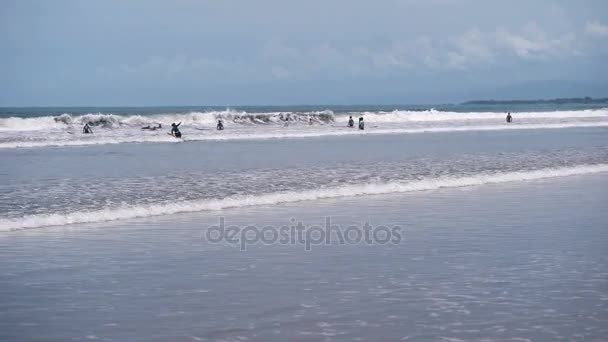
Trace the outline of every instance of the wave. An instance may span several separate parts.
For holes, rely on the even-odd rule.
[[[200,127],[214,127],[219,118],[226,122],[243,125],[261,125],[295,123],[307,123],[311,120],[318,124],[330,124],[334,122],[345,122],[350,115],[357,117],[362,116],[370,123],[428,122],[486,120],[504,120],[505,113],[499,112],[459,112],[439,111],[432,109],[425,111],[405,111],[397,110],[390,112],[357,112],[336,114],[330,110],[306,112],[283,112],[249,113],[242,111],[227,110],[223,111],[176,113],[145,115],[120,115],[109,113],[92,113],[81,115],[72,115],[67,113],[57,116],[46,116],[26,118],[16,117],[0,118],[0,131],[64,130],[75,126],[79,127],[87,123],[94,127],[101,127],[106,129],[125,128],[138,128],[143,126],[163,124],[167,126],[174,122],[182,122],[185,126]],[[594,118],[608,118],[608,108],[571,111],[529,112],[512,113],[515,120],[524,119],[571,119]]]
[[[201,141],[261,140],[278,139],[289,139],[323,137],[354,135],[411,134],[480,131],[519,130],[554,129],[575,128],[597,128],[608,127],[608,122],[573,122],[569,123],[541,124],[503,124],[499,125],[463,126],[416,128],[399,128],[391,129],[375,128],[362,131],[341,127],[332,130],[298,131],[275,131],[267,133],[253,133],[240,131],[236,134],[216,134],[212,133],[206,134],[195,133],[191,134],[183,131],[184,138],[179,140],[162,133],[158,135],[116,136],[89,136],[84,139],[63,140],[59,139],[14,141],[0,142],[0,149],[47,147],[80,146],[131,143],[173,143]]]
[[[425,122],[448,121],[471,120],[504,120],[507,112],[459,112],[439,111],[432,109],[425,111],[405,111],[397,110],[390,112],[364,112],[363,114],[367,120],[374,122]],[[511,112],[515,120],[522,119],[565,119],[588,118],[608,118],[608,108],[595,109],[568,111],[530,112]],[[351,115],[358,115],[362,113],[354,113]]]
[[[284,203],[367,195],[376,195],[451,188],[534,180],[549,178],[608,172],[608,164],[596,164],[594,165],[581,165],[570,167],[537,169],[537,170],[475,175],[463,177],[443,177],[405,182],[372,183],[368,184],[342,186],[295,192],[285,192],[269,193],[256,196],[237,196],[220,199],[204,200],[194,200],[160,204],[156,204],[136,206],[127,206],[90,211],[84,211],[62,214],[29,215],[20,218],[0,219],[0,231],[10,231],[42,227],[101,222],[157,216],[189,212],[209,211],[260,205],[272,205]]]
[[[237,124],[279,124],[300,122],[307,123],[311,120],[316,123],[330,123],[334,121],[334,113],[328,110],[324,111],[306,112],[299,113],[287,112],[251,113],[226,110],[227,111],[207,112],[173,113],[149,115],[119,115],[108,113],[91,113],[74,116],[67,113],[57,116],[49,116],[25,118],[13,117],[0,119],[0,131],[23,131],[50,130],[70,128],[74,126],[80,127],[86,123],[94,127],[100,127],[108,129],[119,128],[137,128],[148,125],[155,126],[159,124],[169,125],[174,122],[181,122],[185,125],[197,127],[203,126],[214,127],[219,119]]]

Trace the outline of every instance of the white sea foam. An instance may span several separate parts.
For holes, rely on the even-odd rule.
[[[265,131],[261,128],[255,130],[251,129],[227,130],[219,134],[214,131],[183,130],[184,139],[178,140],[166,134],[162,131],[139,133],[138,135],[120,134],[115,133],[111,135],[98,134],[92,135],[80,135],[54,134],[44,139],[26,139],[0,142],[0,149],[47,147],[76,146],[130,143],[170,143],[194,141],[258,140],[275,139],[310,138],[328,136],[363,135],[441,133],[475,131],[521,130],[608,127],[608,122],[596,122],[573,122],[538,124],[510,124],[486,125],[474,125],[410,128],[405,127],[393,128],[370,127],[364,131],[342,127],[324,127],[317,129],[274,129]]]
[[[608,127],[608,108],[590,110],[514,113],[514,123],[504,124],[504,113],[490,112],[483,113],[475,112],[463,113],[431,110],[427,111],[409,111],[346,113],[335,114],[331,111],[250,113],[231,110],[203,112],[173,113],[149,115],[119,115],[108,113],[92,113],[81,115],[64,114],[57,116],[22,118],[17,117],[0,118],[0,149],[13,148],[29,148],[53,146],[73,146],[107,144],[160,142],[176,142],[166,135],[172,122],[182,122],[184,141],[279,139],[345,135],[352,134],[413,134],[420,133],[518,129],[550,129],[576,127]],[[362,132],[344,127],[350,114],[355,116],[364,115],[367,124],[366,130]],[[96,134],[90,135],[80,134],[83,123],[89,123]],[[214,129],[218,119],[223,119],[227,130],[217,133]],[[146,126],[157,126],[159,123],[165,126],[159,130],[153,131],[140,129]]]
[[[48,116],[24,118],[18,117],[0,118],[0,131],[27,131],[64,129],[74,126],[81,126],[87,123],[94,127],[102,127],[106,129],[127,128],[137,128],[147,125],[155,125],[159,123],[167,125],[174,122],[180,122],[188,126],[214,126],[219,118],[236,124],[282,124],[286,122],[306,122],[310,119],[318,123],[328,123],[333,121],[333,111],[320,111],[300,113],[288,112],[249,113],[238,111],[227,110],[221,111],[174,113],[147,115],[120,115],[109,113],[90,113],[82,115],[72,115],[67,113],[57,116]]]
[[[384,123],[389,122],[395,123],[402,122],[426,122],[474,120],[504,120],[505,112],[460,112],[438,111],[433,109],[425,111],[409,111],[397,110],[390,112],[371,112],[334,114],[331,110],[308,112],[279,112],[251,113],[230,110],[220,111],[177,113],[172,113],[149,115],[118,115],[110,113],[92,113],[81,115],[72,115],[67,113],[57,116],[48,116],[24,118],[16,117],[0,118],[0,131],[27,131],[63,129],[73,126],[81,127],[84,123],[88,123],[95,127],[114,128],[137,127],[161,123],[167,125],[173,122],[180,122],[188,126],[214,126],[219,118],[235,124],[283,124],[287,122],[307,122],[311,119],[316,123],[325,124],[337,121],[345,121],[348,115],[358,116],[363,115],[368,122]],[[608,118],[608,108],[597,109],[562,111],[534,112],[522,112],[512,113],[516,121],[522,119],[565,119]]]
[[[548,178],[608,172],[608,164],[597,164],[558,168],[547,168],[527,171],[487,174],[462,177],[444,177],[405,182],[397,181],[393,182],[343,186],[310,190],[306,191],[269,193],[255,196],[236,196],[225,198],[186,201],[147,205],[115,207],[91,211],[82,211],[63,214],[33,215],[16,218],[0,218],[0,231],[7,231],[50,226],[60,226],[72,224],[101,222],[181,213],[213,210],[260,205],[270,205],[283,203],[366,195],[374,195],[429,190],[442,188],[463,187],[480,185],[533,180]]]
[[[432,109],[427,111],[405,111],[397,110],[390,112],[368,112],[364,113],[364,117],[368,120],[375,122],[424,122],[445,121],[476,120],[474,121],[485,120],[504,120],[506,113],[502,112],[457,112],[439,111]],[[524,119],[559,119],[608,118],[608,108],[594,109],[570,111],[529,112],[511,112],[515,120]]]

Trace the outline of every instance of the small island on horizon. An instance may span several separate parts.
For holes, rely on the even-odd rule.
[[[494,105],[533,104],[570,104],[574,103],[589,104],[595,104],[608,103],[608,97],[601,98],[583,97],[577,97],[575,98],[561,98],[547,99],[525,100],[477,100],[467,101],[460,104],[465,105]]]

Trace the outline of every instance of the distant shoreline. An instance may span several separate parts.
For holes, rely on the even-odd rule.
[[[479,100],[467,101],[460,104],[463,105],[496,105],[529,104],[567,104],[578,103],[587,104],[608,103],[608,98],[601,98],[581,97],[576,98],[562,98],[548,99],[526,100]]]

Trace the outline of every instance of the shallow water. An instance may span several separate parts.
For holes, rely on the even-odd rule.
[[[436,132],[455,132],[554,129],[582,127],[608,127],[608,108],[591,106],[583,108],[565,106],[518,108],[501,111],[484,111],[484,107],[470,106],[449,106],[442,110],[400,109],[388,110],[376,107],[363,108],[334,107],[336,111],[310,108],[252,108],[200,111],[190,108],[62,108],[0,109],[0,149],[63,146],[80,146],[108,144],[147,143],[169,143],[201,141],[240,141],[305,138],[331,136],[336,137],[387,134],[422,134]],[[349,117],[364,119],[366,129],[362,131],[346,127]],[[176,139],[169,135],[171,123],[182,123],[183,139]],[[513,111],[513,123],[505,124],[505,111]],[[93,128],[94,134],[82,134],[82,128],[85,123]],[[215,130],[218,120],[222,120],[225,130],[219,131]]]
[[[141,217],[205,210],[219,210],[224,208],[370,194],[376,194],[524,180],[575,174],[594,173],[608,170],[608,146],[603,128],[560,129],[558,135],[552,130],[536,130],[464,133],[432,133],[415,136],[399,135],[360,136],[347,138],[331,137],[277,141],[266,140],[247,142],[198,142],[187,144],[133,144],[15,150],[0,150],[0,156],[7,161],[2,168],[0,188],[0,230],[8,230]]]
[[[0,337],[7,340],[72,339],[129,340],[261,340],[337,341],[342,340],[495,340],[602,340],[608,333],[608,248],[606,176],[602,174],[525,182],[354,198],[224,210],[222,214],[229,224],[283,225],[295,218],[308,224],[323,224],[323,216],[331,215],[334,224],[342,226],[366,223],[402,226],[403,238],[399,244],[315,245],[307,252],[303,245],[251,244],[245,252],[233,245],[213,244],[205,240],[205,229],[218,223],[218,214],[210,212],[100,224],[8,232],[0,236],[2,309],[0,313]]]
[[[87,145],[82,147],[0,148],[0,340],[224,340],[295,341],[380,340],[604,340],[608,324],[608,144],[606,127],[542,128],[481,130],[411,134],[377,134],[276,139]],[[213,244],[210,227],[218,225],[222,216],[227,225],[282,228],[301,221],[311,233],[314,225],[323,227],[327,218],[344,230],[351,225],[398,228],[399,238],[388,243],[343,243],[333,238],[326,244],[306,236],[307,244],[291,240],[265,244],[244,239]]]

